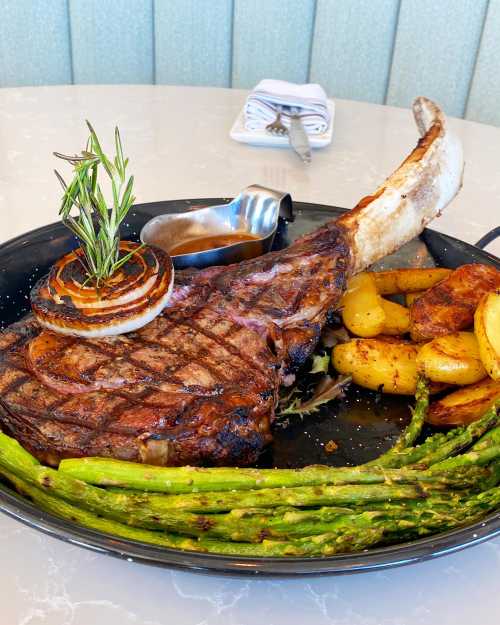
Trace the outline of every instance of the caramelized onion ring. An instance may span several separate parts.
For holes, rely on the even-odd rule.
[[[172,290],[174,272],[170,257],[159,248],[142,247],[135,243],[122,241],[119,250],[125,254],[134,251],[130,259],[101,286],[97,289],[87,278],[83,264],[81,249],[74,250],[57,261],[51,269],[50,273],[36,284],[31,293],[31,305],[35,316],[42,325],[56,332],[91,338],[115,335],[133,331],[147,324],[159,314],[166,305]]]

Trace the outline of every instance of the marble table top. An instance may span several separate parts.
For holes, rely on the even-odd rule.
[[[51,169],[57,164],[51,152],[74,153],[86,140],[85,118],[91,121],[106,145],[112,140],[112,127],[118,123],[135,178],[137,202],[182,198],[232,196],[253,182],[291,192],[293,199],[349,207],[374,189],[413,148],[417,135],[409,110],[338,100],[332,145],[314,152],[312,166],[304,166],[289,149],[259,148],[236,143],[229,138],[229,130],[247,95],[240,90],[155,86],[67,86],[0,90],[0,242],[38,226],[57,220],[60,190]],[[255,579],[211,576],[161,569],[113,559],[48,537],[0,515],[0,622],[11,625],[124,625],[129,623],[145,625],[254,625],[304,625],[412,625],[433,623],[463,625],[475,622],[490,625],[500,622],[500,538],[455,554],[408,567],[349,576],[290,579]],[[500,128],[454,119],[449,121],[463,141],[467,165],[462,192],[431,227],[473,243],[500,222]],[[491,252],[500,255],[500,240],[488,246]]]

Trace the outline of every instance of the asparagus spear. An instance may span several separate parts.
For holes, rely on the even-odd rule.
[[[317,541],[326,541],[321,548],[321,553],[335,552],[342,543],[342,550],[346,551],[345,540],[359,544],[360,536],[366,537],[366,531],[379,530],[376,540],[381,540],[384,535],[394,535],[403,532],[429,533],[437,528],[452,527],[469,518],[461,510],[471,512],[467,507],[441,505],[432,507],[411,505],[406,508],[388,502],[382,510],[340,515],[336,512],[318,513],[312,519],[309,512],[284,513],[273,518],[255,517],[251,523],[241,523],[237,512],[226,515],[200,516],[169,510],[176,500],[197,497],[207,498],[213,495],[220,499],[236,495],[238,506],[243,503],[237,493],[214,493],[166,497],[161,495],[145,495],[141,497],[107,492],[67,477],[58,475],[57,471],[29,464],[17,465],[18,449],[11,439],[6,436],[2,443],[0,458],[4,473],[9,477],[9,466],[31,482],[80,503],[106,515],[115,516],[133,525],[147,525],[172,527],[184,533],[212,535],[235,541],[260,541],[265,534],[289,539],[291,535],[305,536],[304,541],[312,541],[306,534],[320,534],[313,542],[316,547],[301,545],[301,553],[317,548]],[[337,490],[347,487],[306,488],[288,489],[308,505],[311,489],[316,497],[322,497],[328,494],[328,488]],[[387,490],[383,491],[385,485],[374,485],[361,488],[372,491],[365,501],[377,500],[383,492],[382,501],[387,498]],[[273,489],[241,493],[247,497],[274,495]],[[299,548],[295,544],[287,546],[288,553]],[[150,511],[162,512],[153,517]],[[478,459],[480,453],[475,452],[474,461]],[[485,503],[479,512],[484,513]]]
[[[400,530],[407,532],[410,528],[423,532],[427,532],[458,525],[470,516],[470,510],[466,508],[459,508],[442,503],[441,506],[432,507],[426,506],[421,507],[398,505],[377,510],[354,510],[348,513],[340,514],[328,508],[309,510],[290,510],[274,516],[252,517],[239,525],[239,530],[232,539],[242,541],[255,541],[263,536],[284,537],[304,536],[327,533],[332,534],[337,533],[341,534],[350,531],[362,532],[366,528],[378,528],[395,533]],[[236,516],[240,518],[239,511],[235,510],[225,517]],[[214,534],[222,536],[216,530]],[[220,515],[213,515],[216,520]],[[213,533],[210,529],[209,535]]]
[[[228,492],[204,493],[191,493],[180,495],[172,495],[167,497],[157,494],[149,495],[148,501],[154,505],[166,505],[170,509],[198,512],[221,512],[239,508],[291,506],[306,507],[325,505],[356,505],[376,501],[392,501],[404,499],[418,499],[426,496],[426,491],[419,485],[397,485],[374,484],[370,485],[354,485],[301,487]]]
[[[388,469],[415,465],[419,468],[425,468],[461,451],[498,422],[498,417],[494,409],[490,409],[479,421],[473,423],[453,436],[445,435],[433,436],[421,445],[387,453],[378,460],[359,467],[336,468],[316,465],[295,470],[285,469],[198,468],[192,467],[159,467],[103,458],[87,458],[62,460],[58,471],[91,484],[103,486],[116,486],[143,491],[173,493],[206,492],[305,486],[332,484],[373,484],[389,482],[411,482],[420,480],[437,481],[437,472],[424,475],[407,472],[389,472]]]
[[[250,542],[259,543],[266,539],[273,538],[284,540],[312,535],[329,534],[331,539],[341,539],[344,532],[352,533],[352,527],[365,528],[370,529],[370,520],[379,515],[385,515],[385,512],[367,511],[357,515],[348,510],[349,514],[337,514],[334,508],[329,508],[327,512],[315,519],[307,515],[301,524],[296,514],[285,511],[274,514],[254,514],[247,519],[245,510],[220,515],[198,515],[181,512],[166,516],[158,515],[154,524],[133,512],[127,514],[118,512],[114,509],[100,510],[101,518],[111,523],[131,526],[142,530],[161,529],[177,533],[173,534],[165,534],[164,544],[178,548],[196,548],[192,545],[185,547],[180,540],[182,536],[216,538],[231,542]],[[0,465],[0,473],[16,486],[18,490],[31,496],[35,493],[39,500],[53,499],[52,506],[53,511],[75,506],[48,494],[43,498],[44,491],[28,481],[23,480]],[[90,512],[79,507],[80,516],[73,514],[73,520],[81,522]]]
[[[456,476],[458,469],[462,471],[465,477],[467,474],[467,469],[472,466],[480,466],[489,464],[500,457],[500,444],[495,445],[491,439],[483,442],[482,446],[464,453],[459,456],[444,459],[432,465],[425,473],[427,475],[438,474],[442,475],[450,471]]]
[[[500,444],[500,426],[498,426],[493,428],[486,433],[472,446],[471,450],[475,451],[491,445],[492,444],[496,445]],[[500,408],[500,400],[493,405],[498,411]]]
[[[19,464],[19,466],[35,466],[40,465],[40,462],[31,454],[20,445],[17,440],[13,438],[6,435],[0,431],[1,440],[5,441],[8,446],[9,450],[9,454],[13,461]]]
[[[394,467],[399,468],[418,463],[424,468],[457,452],[470,444],[499,421],[494,407],[479,420],[462,429],[458,428],[450,434],[438,434],[431,437],[419,447],[404,447],[414,441],[420,431],[428,403],[428,388],[423,380],[419,380],[416,405],[411,423],[396,444],[394,448],[379,458],[363,466],[350,468],[335,468],[324,466],[311,466],[296,470],[282,469],[201,468],[189,467],[172,468],[151,466],[105,458],[88,458],[63,460],[58,468],[60,472],[92,484],[104,486],[115,486],[153,492],[179,493],[224,491],[333,484],[368,484],[390,482],[410,482],[425,479],[429,481],[438,479],[435,471],[424,476],[407,473],[390,473],[387,469]]]
[[[256,544],[231,542],[202,538],[197,540],[169,533],[140,529],[97,516],[46,493],[42,490],[29,484],[18,477],[2,468],[2,473],[13,483],[20,492],[30,497],[41,509],[76,523],[107,534],[141,542],[149,543],[163,547],[183,550],[249,557],[316,556],[324,556],[361,550],[380,541],[383,535],[383,530],[379,528],[366,528],[364,532],[358,535],[351,532],[341,535],[331,535],[325,534],[284,541],[266,540]]]
[[[226,511],[234,508],[259,507],[273,507],[285,504],[299,506],[359,504],[368,501],[392,500],[423,497],[430,490],[443,487],[447,484],[456,484],[453,479],[438,475],[427,477],[423,473],[409,472],[415,483],[406,485],[386,484],[322,486],[268,489],[249,491],[175,495],[169,496],[135,493],[115,493],[91,486],[64,473],[40,465],[32,466],[19,466],[11,453],[17,449],[17,444],[4,434],[0,434],[0,464],[31,483],[53,491],[66,500],[80,503],[89,509],[109,515],[139,515],[143,523],[154,525],[158,523],[158,517],[167,527],[176,527],[184,521],[177,516],[172,519],[172,512],[181,510],[200,513]],[[385,480],[397,482],[404,471],[385,471]],[[435,480],[435,484],[417,484],[419,480]],[[195,521],[189,517],[185,522],[190,525]]]
[[[243,469],[235,467],[213,468],[178,467],[173,468],[152,466],[104,458],[63,459],[58,471],[67,476],[84,481],[89,484],[122,488],[138,492],[153,492],[174,494],[254,490],[273,488],[308,486],[357,484],[365,485],[389,483],[414,483],[421,481],[453,485],[452,479],[435,473],[427,475],[420,471],[384,469],[376,466],[342,467],[331,467],[319,465],[308,466],[302,469]]]
[[[413,465],[425,468],[460,452],[470,446],[487,432],[498,425],[499,421],[497,406],[493,406],[478,420],[471,423],[465,428],[458,428],[445,435],[441,434],[434,435],[430,437],[420,445],[389,454],[380,460],[371,461],[370,465],[391,468],[396,468]]]
[[[411,411],[412,416],[410,422],[391,449],[380,457],[377,462],[375,461],[371,464],[379,464],[385,457],[401,451],[412,446],[420,435],[428,409],[429,403],[429,388],[425,378],[420,377],[417,381],[415,398],[416,400],[415,406]]]
[[[185,514],[191,512],[222,512],[241,507],[274,507],[284,505],[311,506],[325,504],[352,504],[385,500],[413,499],[425,496],[426,491],[423,485],[389,485],[383,484],[361,485],[323,486],[269,489],[251,491],[174,495],[168,496],[149,493],[140,494],[111,492],[85,483],[53,469],[39,465],[20,464],[17,460],[15,441],[0,433],[0,466],[34,486],[42,488],[69,502],[77,504],[93,512],[128,523],[145,527],[163,527],[185,533],[192,533],[192,527],[203,529],[207,522],[204,516]]]
[[[231,542],[202,538],[196,540],[162,532],[154,532],[129,526],[102,518],[49,495],[40,489],[30,485],[4,469],[3,473],[18,489],[36,502],[41,508],[70,520],[103,532],[133,540],[179,549],[257,557],[268,556],[304,555],[317,556],[359,550],[385,539],[400,540],[402,536],[410,536],[427,534],[440,529],[452,528],[473,520],[498,506],[500,499],[500,489],[496,488],[469,501],[462,507],[456,508],[453,514],[430,510],[426,511],[409,509],[406,514],[394,517],[381,511],[338,516],[335,512],[334,522],[321,525],[317,523],[303,523],[309,518],[328,518],[323,510],[290,512],[288,521],[282,520],[283,540],[278,541],[265,539],[259,544]],[[314,535],[295,538],[287,534],[288,529],[301,525],[304,532],[311,530]],[[323,529],[329,529],[323,533],[318,533]]]

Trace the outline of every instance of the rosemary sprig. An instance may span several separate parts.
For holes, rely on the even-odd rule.
[[[115,154],[113,160],[109,159],[103,151],[97,136],[91,124],[86,121],[90,134],[85,150],[79,155],[70,156],[54,152],[55,156],[68,162],[73,166],[74,176],[68,185],[56,169],[55,173],[64,190],[61,206],[59,213],[63,222],[75,235],[80,240],[87,279],[93,281],[96,287],[113,275],[135,252],[120,257],[119,242],[119,228],[135,200],[132,192],[134,179],[131,175],[127,181],[126,172],[129,160],[124,157],[122,145],[118,128],[115,128]],[[109,207],[98,180],[101,167],[111,182],[112,202]],[[75,206],[79,213],[75,217],[70,213]]]

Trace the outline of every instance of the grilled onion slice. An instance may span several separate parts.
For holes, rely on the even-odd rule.
[[[172,290],[174,270],[169,255],[157,248],[142,247],[135,243],[123,241],[119,244],[122,255],[135,251],[129,260],[98,288],[88,281],[82,258],[82,252],[79,248],[59,259],[52,267],[50,273],[36,284],[31,293],[31,304],[34,315],[42,325],[56,332],[90,338],[95,338],[120,334],[133,331],[147,324],[159,314],[166,305]]]

